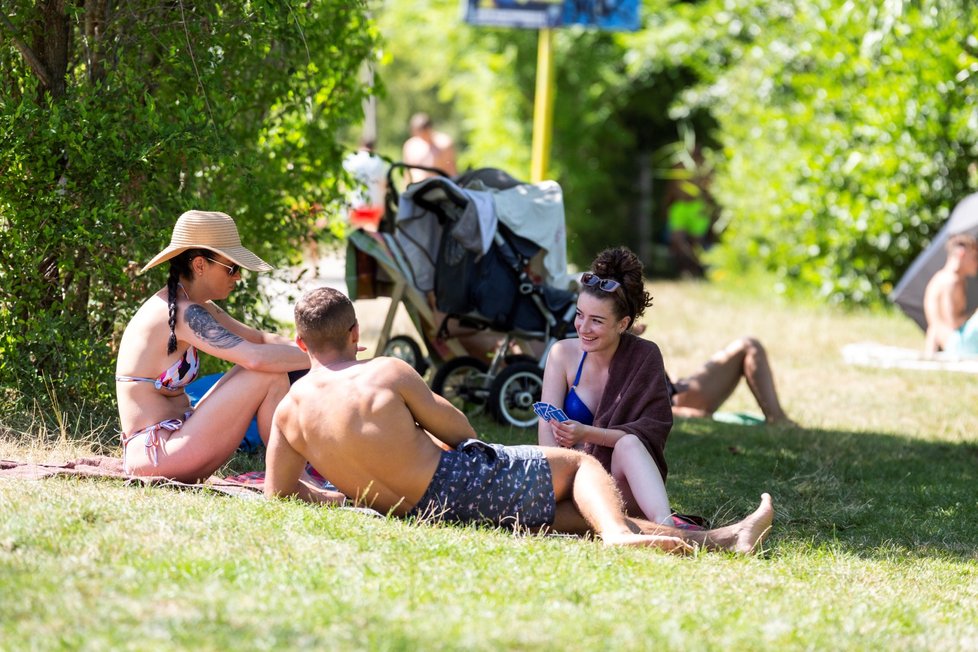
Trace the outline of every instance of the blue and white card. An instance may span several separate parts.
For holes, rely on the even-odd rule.
[[[559,422],[568,421],[569,417],[559,408],[551,404],[544,402],[538,402],[533,405],[534,412],[542,419],[546,421],[554,420]]]

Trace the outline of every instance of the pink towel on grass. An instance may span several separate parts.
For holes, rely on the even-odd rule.
[[[11,460],[0,460],[0,479],[38,480],[51,477],[62,477],[77,476],[93,478],[111,478],[150,484],[158,484],[183,488],[209,488],[225,494],[243,497],[259,497],[261,490],[260,486],[247,486],[212,475],[200,484],[184,483],[161,477],[130,477],[124,472],[122,459],[113,457],[97,456],[61,462],[36,463]]]

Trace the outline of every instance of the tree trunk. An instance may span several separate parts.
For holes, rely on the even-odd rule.
[[[653,230],[652,226],[653,222],[652,216],[653,208],[653,179],[651,158],[653,153],[641,150],[638,154],[638,173],[636,182],[638,198],[636,206],[635,223],[639,244],[638,256],[645,266],[649,267],[653,262]]]
[[[65,10],[65,0],[49,0],[38,2],[37,8],[40,14],[34,24],[32,51],[44,67],[47,76],[46,85],[42,90],[47,90],[55,101],[64,97],[66,90],[66,77],[70,47],[71,32],[69,18]],[[41,104],[45,99],[41,97]]]

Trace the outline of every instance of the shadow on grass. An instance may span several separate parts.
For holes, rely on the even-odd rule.
[[[812,547],[827,547],[877,559],[902,554],[974,558],[978,547],[978,497],[978,444],[930,442],[882,433],[746,427],[699,420],[677,421],[666,448],[670,467],[668,487],[673,506],[682,511],[704,514],[715,523],[724,524],[744,515],[757,504],[761,492],[766,491],[774,498],[777,519],[768,545],[795,543]]]
[[[680,512],[703,515],[717,526],[738,520],[757,507],[762,491],[772,494],[777,515],[768,545],[775,550],[780,545],[833,549],[876,559],[902,555],[975,557],[978,544],[978,444],[932,442],[883,433],[735,425],[710,420],[686,419],[675,422],[666,450],[669,464],[668,492],[673,508]],[[501,426],[487,418],[474,418],[473,425],[483,439],[506,444],[536,444],[536,431]]]
[[[779,547],[824,548],[879,559],[902,556],[975,558],[978,544],[978,444],[934,442],[883,433],[735,425],[706,420],[677,420],[667,446],[669,499],[676,511],[703,515],[717,526],[733,522],[753,510],[765,490],[773,496],[776,512],[775,524],[767,545],[776,551]],[[487,417],[475,417],[472,424],[483,439],[511,445],[536,443],[536,431],[501,426]],[[264,450],[249,454],[239,453],[222,469],[222,476],[264,468]]]

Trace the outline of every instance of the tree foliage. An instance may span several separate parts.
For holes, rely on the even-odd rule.
[[[733,272],[757,263],[778,275],[783,289],[801,288],[838,302],[871,304],[884,298],[914,258],[943,223],[955,203],[978,188],[972,165],[978,151],[977,18],[967,3],[933,0],[921,2],[856,3],[833,0],[758,3],[743,1],[726,4],[727,11],[699,14],[698,29],[716,36],[725,64],[711,80],[687,93],[686,105],[708,108],[717,118],[722,164],[713,190],[726,212],[726,230],[715,262]]]
[[[698,0],[644,0],[642,31],[612,35],[573,28],[558,30],[555,39],[557,87],[551,173],[564,186],[571,258],[581,265],[601,247],[623,243],[640,250],[642,220],[661,220],[661,206],[655,205],[682,134],[690,134],[712,154],[714,195],[723,209],[721,243],[710,257],[715,268],[735,274],[754,266],[774,272],[783,291],[799,290],[849,304],[880,302],[960,198],[978,188],[975,158],[978,139],[976,11],[968,0]],[[503,167],[522,177],[528,172],[537,40],[533,31],[464,26],[453,0],[429,0],[423,3],[384,3],[378,13],[390,57],[380,71],[390,92],[384,101],[394,141],[402,138],[409,108],[434,104],[462,141],[464,164]],[[655,182],[651,199],[640,183],[642,170],[651,168]]]
[[[570,28],[555,31],[553,43],[556,88],[551,163],[548,176],[561,182],[564,192],[570,258],[582,266],[607,243],[627,244],[640,251],[639,226],[651,216],[641,213],[642,199],[636,189],[642,165],[648,165],[653,153],[679,139],[679,123],[706,131],[712,120],[708,113],[694,109],[680,121],[669,116],[667,108],[697,78],[683,62],[659,66],[637,66],[628,58],[627,35]],[[422,0],[410,3],[380,2],[376,19],[384,40],[384,54],[377,71],[386,89],[379,111],[380,148],[394,159],[400,155],[400,145],[407,136],[407,116],[420,109],[431,113],[440,127],[456,136],[461,167],[499,167],[520,178],[529,178],[538,45],[538,34],[532,30],[468,26],[462,20],[455,0]]]
[[[137,277],[136,270],[167,243],[175,218],[187,208],[222,210],[236,218],[243,241],[272,263],[294,259],[298,242],[309,234],[322,207],[337,195],[335,175],[342,152],[334,134],[359,117],[364,90],[357,75],[376,38],[361,3],[327,0],[307,3],[262,1],[201,3],[104,0],[79,3],[47,0],[3,10],[0,20],[0,385],[8,389],[7,406],[22,397],[42,395],[45,383],[62,398],[97,399],[98,405],[111,405],[113,349],[122,325],[147,295],[162,284],[164,270]]]

